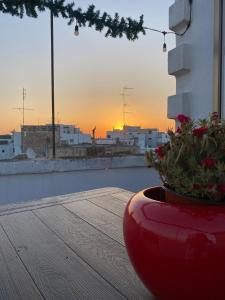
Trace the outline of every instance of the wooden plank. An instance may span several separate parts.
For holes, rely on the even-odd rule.
[[[120,199],[118,199],[112,195],[106,195],[88,199],[88,201],[109,211],[119,216],[119,217],[123,217],[124,215],[125,208],[127,203],[128,202]]]
[[[2,215],[6,215],[21,212],[28,211],[32,209],[41,208],[50,206],[62,203],[72,202],[85,200],[86,199],[90,199],[97,196],[102,195],[112,194],[116,193],[121,192],[121,190],[116,188],[101,188],[103,189],[98,189],[82,192],[63,195],[45,198],[28,202],[16,204],[4,205],[0,206],[0,216]]]
[[[105,188],[100,188],[91,190],[85,191],[86,196],[95,194],[108,193],[114,193],[121,192],[124,190],[116,187],[103,187]]]
[[[11,244],[3,230],[0,225],[0,299],[9,300],[24,299],[31,300],[29,299],[39,300],[43,298],[35,285],[33,281]]]
[[[13,210],[17,211],[17,213],[20,209],[20,211],[28,209],[31,207],[35,208],[36,206],[39,207],[43,207],[50,204],[55,204],[60,203],[64,201],[70,200],[71,201],[75,201],[79,199],[79,200],[86,199],[86,198],[83,193],[72,193],[74,194],[69,194],[56,196],[43,198],[36,200],[25,202],[13,204],[5,205],[1,205],[0,208],[0,213],[3,213],[11,210],[13,214]]]
[[[40,290],[46,299],[104,299],[124,299],[124,297],[109,284],[82,260],[60,239],[48,228],[31,212],[26,212],[0,217],[0,221],[14,246],[18,250],[18,254]]]
[[[87,198],[83,195],[79,195],[75,194],[64,195],[45,198],[38,200],[22,203],[16,204],[4,205],[0,206],[0,215],[3,215],[16,213],[26,211],[37,208],[46,207],[53,205],[55,205],[59,203],[70,202],[85,200]]]
[[[55,206],[47,208],[35,210],[35,214],[62,239],[85,261],[91,266],[105,279],[118,289],[127,299],[135,299],[146,300],[151,298],[148,292],[137,277],[129,261],[125,248],[121,245],[97,230],[87,223],[74,215],[61,206]]]
[[[124,242],[122,228],[122,219],[114,214],[109,212],[102,208],[97,206],[94,204],[86,200],[80,202],[63,204],[63,206],[87,222],[92,225],[96,228],[109,236],[120,243],[120,244],[124,245]]]
[[[125,192],[113,193],[112,196],[119,200],[121,200],[127,202],[131,199],[130,198],[136,193],[134,193],[127,191],[123,191]]]

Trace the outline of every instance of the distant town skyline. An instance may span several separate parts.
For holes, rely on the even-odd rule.
[[[127,99],[128,109],[133,113],[126,116],[127,124],[145,127],[156,127],[163,131],[172,126],[174,122],[167,119],[166,112],[167,96],[173,94],[175,89],[175,79],[167,75],[167,54],[162,52],[163,39],[161,35],[153,32],[147,32],[146,36],[140,36],[139,40],[134,42],[127,41],[125,37],[121,39],[104,38],[104,33],[99,33],[89,28],[81,28],[79,37],[73,37],[73,26],[68,26],[66,20],[60,18],[55,20],[55,35],[56,121],[69,124],[75,124],[85,132],[90,132],[96,126],[96,136],[103,136],[109,128],[120,128],[123,124],[123,113],[121,93],[123,86],[129,86],[134,88]],[[0,74],[1,86],[0,134],[7,133],[14,129],[19,130],[22,123],[22,113],[12,108],[22,106],[22,89],[26,88],[27,94],[24,105],[35,110],[25,112],[25,125],[51,123],[50,65],[50,36],[49,13],[42,13],[38,19],[25,18],[21,20],[15,17],[1,15],[0,25],[4,30],[0,31],[1,45],[1,54],[0,58],[1,70]],[[137,18],[143,13],[145,17],[145,26],[161,29],[168,29],[168,9],[173,0],[146,1],[106,1],[100,0],[90,1],[84,0],[75,2],[80,6],[86,8],[88,4],[93,4],[99,9],[113,14],[118,11],[121,16]],[[168,49],[173,48],[175,40],[174,35],[169,35],[167,39]]]
[[[95,137],[100,139],[103,138],[103,139],[107,138],[107,136],[108,132],[117,131],[122,133],[125,130],[127,130],[127,128],[139,128],[139,126],[141,130],[159,130],[157,131],[167,133],[167,131],[165,130],[160,130],[160,128],[154,127],[144,127],[136,125],[129,124],[125,124],[120,126],[120,125],[109,128],[105,128],[107,129],[103,132],[101,132],[101,135],[98,135],[98,131]],[[7,132],[3,134],[0,133],[0,136],[10,136],[15,133],[19,133],[18,134],[22,132],[22,128],[31,127],[38,127],[38,126],[42,127],[49,126],[51,127],[51,123],[49,122],[50,123],[36,124],[28,124],[22,125],[20,126],[22,127],[17,130],[14,129]],[[78,124],[66,123],[56,122],[55,125],[56,127],[60,126],[64,126],[69,127],[67,126],[72,126],[78,130],[83,134],[88,134],[92,136],[93,134],[93,129],[95,129],[95,133],[97,129],[93,128],[91,130],[87,131],[85,131],[82,127],[78,126],[76,125]]]

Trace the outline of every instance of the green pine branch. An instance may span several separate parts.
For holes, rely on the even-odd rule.
[[[62,17],[68,20],[68,24],[70,25],[76,22],[80,27],[94,27],[95,30],[100,32],[104,29],[106,29],[106,37],[110,36],[114,38],[118,37],[122,37],[125,35],[127,39],[133,41],[137,39],[139,34],[141,33],[145,35],[145,31],[143,26],[144,22],[144,18],[142,14],[138,21],[130,18],[120,18],[117,12],[112,18],[106,11],[102,13],[98,10],[96,10],[94,5],[90,5],[86,11],[84,11],[80,8],[75,8],[75,4],[73,2],[68,4],[65,3],[65,0],[0,0],[0,13],[8,14],[22,18],[25,16],[37,18],[40,13],[50,9],[55,17]]]

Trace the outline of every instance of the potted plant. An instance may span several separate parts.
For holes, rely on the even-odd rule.
[[[188,117],[183,115],[177,115],[179,125],[175,133],[169,129],[170,141],[147,154],[149,164],[157,169],[162,180],[163,186],[153,187],[140,192],[131,198],[126,208],[124,218],[124,234],[125,242],[130,259],[139,276],[150,291],[160,300],[225,300],[225,164],[225,121],[219,119],[218,113],[212,113],[208,119],[193,121]]]

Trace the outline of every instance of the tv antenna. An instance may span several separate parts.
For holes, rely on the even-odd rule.
[[[23,117],[22,122],[23,127],[25,123],[25,111],[26,111],[30,110],[28,111],[35,110],[30,108],[25,108],[25,103],[24,103],[26,98],[27,92],[26,94],[26,90],[27,89],[23,88],[22,93],[22,107],[14,108],[12,109],[22,111],[22,119]]]
[[[125,98],[130,96],[130,94],[127,94],[126,91],[129,90],[133,90],[133,88],[132,87],[128,87],[124,86],[122,90],[122,93],[120,95],[122,96],[123,104],[123,128],[126,124],[126,115],[128,114],[132,114],[132,112],[128,111],[127,112],[127,108],[129,105],[126,100],[127,99]]]

